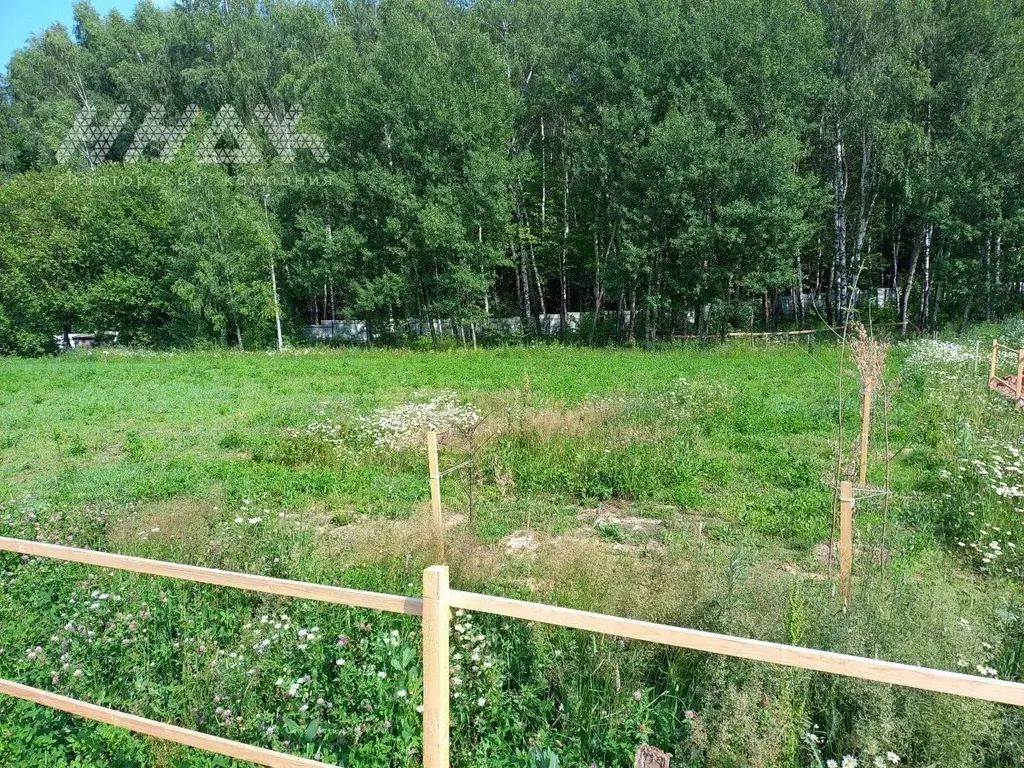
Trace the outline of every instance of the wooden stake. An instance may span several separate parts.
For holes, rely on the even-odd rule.
[[[437,562],[444,562],[444,527],[441,508],[439,465],[437,443],[437,431],[430,431],[427,436],[429,481],[431,500],[431,532],[435,540],[437,551]]]
[[[843,481],[840,488],[840,539],[839,544],[840,564],[840,591],[844,606],[848,606],[851,594],[852,559],[853,537],[853,520],[854,500],[852,483]]]
[[[424,768],[449,768],[449,741],[450,737],[449,720],[449,648],[450,614],[449,579],[448,567],[436,564],[426,569],[423,575],[423,763]]]
[[[862,427],[860,451],[860,472],[859,479],[860,487],[866,487],[868,460],[868,450],[870,427],[870,418],[872,398],[872,390],[869,384],[865,386],[863,395],[862,414]]]
[[[1020,402],[1022,395],[1022,385],[1024,385],[1024,349],[1020,349],[1018,352],[1018,361],[1017,374],[1015,388],[1015,400]]]
[[[998,345],[998,340],[993,340],[989,372],[989,382],[990,386],[996,379],[996,374],[998,351],[999,343]]]

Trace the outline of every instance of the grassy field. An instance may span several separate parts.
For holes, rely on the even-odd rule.
[[[773,640],[1017,679],[1024,634],[1017,625],[1021,570],[1013,541],[1019,516],[1015,479],[1022,423],[1008,403],[986,393],[968,355],[936,345],[892,350],[887,373],[888,408],[876,411],[870,485],[883,487],[888,443],[892,494],[859,505],[854,604],[842,612],[828,562],[838,446],[850,457],[859,425],[859,383],[837,345],[735,345],[708,350],[641,351],[544,348],[438,352],[301,350],[291,353],[89,354],[37,360],[0,360],[0,530],[5,534],[261,573],[412,594],[431,552],[423,519],[428,500],[424,427],[442,426],[441,468],[473,462],[444,476],[448,555],[456,586]],[[348,765],[418,765],[419,639],[415,621],[3,556],[0,601],[0,675],[166,721]],[[825,766],[828,760],[923,766],[1024,765],[1022,719],[1011,709],[481,617],[460,616],[454,664],[453,759],[460,766],[628,766],[637,743],[652,743],[671,752],[678,766]],[[222,761],[5,699],[0,704],[0,765],[226,765]]]

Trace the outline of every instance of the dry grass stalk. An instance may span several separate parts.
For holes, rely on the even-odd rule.
[[[862,323],[855,324],[856,337],[849,344],[856,365],[861,376],[864,387],[873,391],[877,391],[883,380],[885,362],[889,348],[888,344],[877,340],[869,335]]]
[[[862,425],[859,447],[860,464],[859,485],[863,488],[867,483],[868,455],[868,444],[870,432],[870,417],[873,392],[877,391],[884,383],[884,369],[888,346],[870,336],[862,324],[855,325],[856,337],[850,344],[855,363],[861,375],[863,384]]]

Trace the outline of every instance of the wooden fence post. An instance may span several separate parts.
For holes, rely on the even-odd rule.
[[[852,555],[853,543],[853,519],[854,499],[852,483],[844,480],[840,487],[840,591],[844,606],[848,606],[851,595]]]
[[[436,565],[427,568],[423,574],[423,608],[422,623],[423,645],[423,768],[449,768],[449,644],[450,622],[449,574],[446,566]]]
[[[991,385],[996,378],[996,374],[998,351],[998,340],[993,340],[993,343],[990,361],[989,376],[989,384]]]
[[[441,507],[439,466],[436,431],[429,431],[427,435],[429,483],[431,500],[431,532],[435,540],[436,548],[436,558],[438,563],[444,562],[445,553],[444,548],[444,537],[445,533]]]
[[[859,481],[860,487],[866,487],[868,462],[868,451],[870,427],[870,417],[872,401],[872,389],[870,383],[866,383],[864,388],[862,408],[862,426],[860,452],[860,466]]]
[[[1018,363],[1015,387],[1015,400],[1020,401],[1022,394],[1022,385],[1024,385],[1024,349],[1018,349]]]

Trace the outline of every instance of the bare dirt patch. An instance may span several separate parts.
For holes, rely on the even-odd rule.
[[[507,554],[512,554],[528,552],[533,552],[540,548],[540,544],[535,533],[526,531],[516,531],[504,539],[502,544]]]
[[[128,544],[144,540],[172,541],[178,544],[184,552],[201,556],[207,552],[212,525],[224,503],[217,497],[209,498],[179,497],[174,499],[136,504],[112,526],[108,533],[111,543],[115,545]]]
[[[654,536],[664,530],[665,524],[663,520],[629,514],[632,508],[629,502],[617,499],[612,499],[602,503],[596,510],[586,510],[577,514],[577,520],[586,525],[599,529],[608,526],[617,526],[623,534],[631,536]]]

